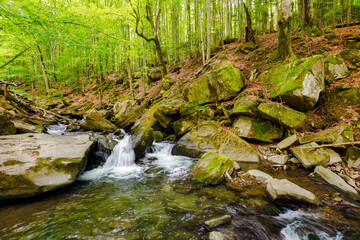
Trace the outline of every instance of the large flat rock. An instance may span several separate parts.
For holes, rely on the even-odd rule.
[[[90,139],[88,135],[60,136],[50,135],[38,133],[34,134],[23,134],[3,136],[0,137],[0,199],[7,199],[28,197],[62,187],[73,183],[86,166],[88,154],[93,143]]]

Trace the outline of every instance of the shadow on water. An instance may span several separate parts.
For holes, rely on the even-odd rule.
[[[263,192],[259,194],[250,194],[234,191],[223,185],[203,187],[193,182],[189,177],[189,170],[196,160],[184,157],[171,155],[172,143],[156,143],[143,160],[137,166],[132,160],[132,153],[125,136],[115,148],[105,164],[89,171],[84,172],[75,184],[53,192],[24,200],[3,202],[0,211],[0,238],[7,239],[149,239],[208,239],[209,230],[202,225],[206,220],[226,214],[233,216],[231,223],[211,230],[221,232],[230,239],[287,239],[291,240],[326,239],[359,239],[360,219],[347,218],[343,208],[323,206],[319,207],[271,203]],[[276,171],[266,166],[255,166],[279,178],[287,178],[308,189],[319,194],[320,185],[307,177],[308,172],[298,169],[290,170],[286,172]],[[331,188],[321,185],[321,191],[328,192],[335,191]],[[244,169],[253,168],[253,165],[243,165]]]

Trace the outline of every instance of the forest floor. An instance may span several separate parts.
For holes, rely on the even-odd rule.
[[[256,50],[248,54],[237,52],[238,47],[245,41],[243,40],[234,42],[213,48],[212,55],[221,56],[222,59],[226,59],[234,63],[237,67],[243,71],[248,80],[247,86],[243,91],[263,91],[266,98],[266,92],[263,86],[250,81],[251,76],[273,67],[276,63],[267,63],[266,61],[271,55],[275,53],[277,46],[277,33],[256,36],[259,40],[259,45]],[[360,36],[360,26],[351,26],[353,27],[337,28],[331,32],[319,37],[303,37],[294,35],[292,45],[294,53],[300,58],[303,58],[319,54],[326,55],[330,54],[335,55],[346,49],[346,36]],[[96,81],[93,77],[92,79],[83,79],[86,83],[86,87],[83,93],[71,87],[64,88],[63,93],[66,101],[71,105],[73,109],[82,111],[91,108],[95,108],[99,109],[100,104],[99,97],[99,92],[96,86]],[[335,82],[327,85],[327,89],[322,95],[318,104],[315,109],[306,113],[309,118],[308,124],[305,125],[301,131],[316,131],[330,127],[339,123],[339,119],[329,121],[327,116],[324,115],[323,107],[326,100],[326,95],[345,82]],[[167,78],[175,91],[179,85],[184,86],[184,82],[190,84],[196,73],[203,66],[201,56],[195,56],[182,60],[183,66],[179,71],[169,74]],[[121,74],[117,73],[113,73],[108,76],[104,86],[108,86],[103,92],[102,102],[106,109],[110,109],[117,102],[128,97],[129,91],[128,84],[116,84]],[[146,99],[150,100],[155,100],[160,94],[162,81],[151,82],[146,83],[141,79],[135,79],[133,84],[136,99],[144,99],[144,85],[146,88]],[[360,88],[360,71],[354,71],[348,78],[346,82],[346,86]],[[352,108],[347,109],[343,109],[346,113],[340,120],[343,122],[350,122],[357,113]],[[321,122],[314,126],[313,122]],[[356,129],[354,129],[357,136],[359,135]],[[346,62],[348,66],[351,64]]]

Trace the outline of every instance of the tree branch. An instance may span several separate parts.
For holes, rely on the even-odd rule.
[[[30,49],[32,47],[28,47],[28,48],[24,50],[18,54],[8,62],[1,66],[0,65],[0,69],[6,66],[12,62],[17,58]]]

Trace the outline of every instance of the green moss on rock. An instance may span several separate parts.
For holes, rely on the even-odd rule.
[[[191,174],[195,180],[201,183],[215,185],[220,183],[224,178],[225,171],[232,175],[235,166],[234,161],[229,158],[213,152],[211,152],[203,155],[201,159],[193,166],[191,170]]]
[[[284,106],[282,104],[276,103],[263,103],[258,106],[258,110],[261,116],[264,118],[288,128],[298,129],[299,128],[303,125],[307,118],[305,114]]]
[[[16,129],[14,125],[6,115],[6,112],[4,111],[0,111],[0,135],[11,135],[16,133]]]
[[[243,97],[242,97],[236,101],[235,100],[234,107],[232,113],[232,115],[238,116],[237,115],[253,116],[257,116],[258,114],[257,108],[259,104],[259,103],[256,96],[245,96]]]

